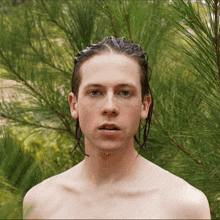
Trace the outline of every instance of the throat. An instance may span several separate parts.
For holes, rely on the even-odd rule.
[[[91,156],[88,159],[87,156],[84,160],[83,167],[82,166],[85,176],[85,177],[92,185],[97,186],[112,185],[120,182],[124,179],[128,180],[133,178],[137,172],[139,164],[140,158],[140,154],[137,158],[138,153],[135,150],[129,153],[127,152],[123,152],[126,150],[124,149],[120,152],[113,153],[105,152],[99,152],[97,155],[96,153],[91,151],[87,153]]]

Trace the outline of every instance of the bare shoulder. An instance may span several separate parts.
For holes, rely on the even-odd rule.
[[[204,193],[194,187],[181,178],[173,174],[154,164],[151,164],[153,172],[156,176],[155,179],[158,183],[158,187],[160,188],[160,194],[162,195],[161,200],[163,200],[164,207],[169,210],[174,218],[185,219],[211,219],[210,214],[209,204],[207,198]]]
[[[56,177],[51,177],[38,184],[30,189],[26,194],[23,200],[23,214],[25,219],[41,218],[42,208],[41,208],[44,203],[50,204],[51,203],[47,203],[50,197],[50,195],[53,191],[54,181]]]
[[[204,193],[192,186],[186,182],[183,185],[175,195],[176,197],[176,201],[178,201],[179,202],[177,208],[177,215],[182,215],[185,217],[193,219],[193,218],[202,219],[211,219],[210,212],[209,204],[207,198]],[[179,196],[179,195],[183,198],[182,200],[178,200]]]
[[[167,202],[171,204],[174,208],[173,211],[175,216],[180,217],[178,218],[197,219],[211,219],[210,214],[209,204],[207,198],[204,193],[194,187],[181,178],[177,178],[174,182],[172,186],[172,188],[170,188],[168,192],[171,192],[167,196]]]
[[[57,175],[51,177],[43,181],[30,189],[26,194],[23,200],[23,213],[24,219],[45,219],[45,216],[50,216],[54,211],[55,209],[59,207],[60,198],[63,198],[63,185],[68,185],[68,174],[69,172],[74,173],[75,167],[71,168],[71,169]]]

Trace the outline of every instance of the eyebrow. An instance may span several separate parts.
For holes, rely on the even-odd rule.
[[[114,87],[131,87],[135,89],[136,89],[136,86],[132,84],[128,83],[121,83],[123,84],[118,84]],[[85,89],[91,87],[99,87],[97,88],[102,87],[104,86],[100,84],[95,84],[89,83],[91,84],[87,84],[85,87]]]

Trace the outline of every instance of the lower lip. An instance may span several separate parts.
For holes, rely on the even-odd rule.
[[[99,130],[101,134],[108,135],[115,135],[120,134],[121,131],[119,130]]]

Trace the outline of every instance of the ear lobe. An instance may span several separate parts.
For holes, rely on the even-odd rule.
[[[70,93],[68,99],[70,107],[71,116],[75,119],[79,118],[78,117],[78,104],[76,96],[74,93]]]
[[[142,105],[141,115],[141,119],[143,120],[147,119],[149,111],[149,109],[151,105],[151,96],[147,95],[144,97],[144,99]]]

